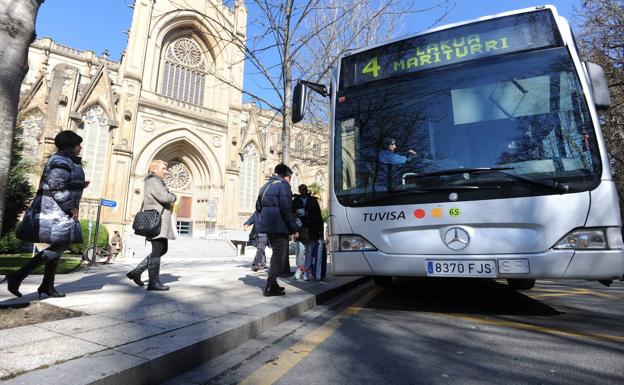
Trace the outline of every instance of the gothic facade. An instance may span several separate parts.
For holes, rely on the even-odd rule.
[[[100,197],[116,201],[116,208],[102,208],[103,223],[112,231],[128,224],[141,206],[143,183],[149,163],[155,159],[168,161],[170,168],[167,184],[178,197],[174,212],[179,233],[195,236],[202,236],[216,229],[236,229],[251,214],[258,189],[281,158],[281,117],[242,101],[244,56],[239,45],[245,42],[247,11],[241,0],[230,9],[219,0],[185,0],[183,10],[174,1],[136,0],[126,52],[118,63],[105,55],[97,56],[93,51],[80,51],[58,44],[49,38],[36,39],[29,51],[29,71],[23,84],[20,111],[25,158],[32,161],[32,176],[34,185],[46,159],[55,149],[52,138],[61,130],[74,130],[83,137],[83,159],[86,176],[91,182],[84,194],[80,217],[94,219]],[[296,126],[292,131],[291,167],[295,173],[292,184],[295,189],[299,183],[318,184],[321,197],[326,196],[327,170],[327,142],[323,135]]]

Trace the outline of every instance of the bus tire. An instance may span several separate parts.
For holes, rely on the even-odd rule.
[[[376,285],[376,286],[381,287],[387,288],[392,286],[393,281],[393,277],[391,276],[374,276],[374,281]]]
[[[532,289],[535,285],[536,280],[534,279],[507,279],[508,286],[513,290],[528,290]]]

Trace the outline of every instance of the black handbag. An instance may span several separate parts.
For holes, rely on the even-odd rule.
[[[147,238],[151,238],[158,235],[161,229],[161,216],[164,209],[159,213],[157,210],[153,209],[147,210],[143,210],[143,204],[140,211],[135,215],[132,226],[134,231],[136,235],[143,236]]]

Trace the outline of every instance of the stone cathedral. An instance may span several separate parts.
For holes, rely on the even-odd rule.
[[[110,60],[106,54],[98,55],[91,51],[81,51],[58,44],[49,38],[39,38],[31,45],[28,59],[30,68],[22,87],[19,118],[22,126],[25,158],[32,161],[32,182],[36,185],[45,160],[55,149],[53,138],[61,130],[72,129],[83,137],[83,159],[86,179],[92,181],[84,193],[80,217],[94,219],[100,197],[116,201],[116,208],[102,208],[102,221],[110,231],[124,229],[140,208],[143,196],[143,181],[151,160],[160,159],[169,163],[170,169],[166,182],[178,198],[173,212],[179,234],[200,237],[217,230],[239,228],[253,211],[258,189],[281,158],[281,117],[242,101],[244,56],[239,47],[245,42],[247,11],[243,1],[237,0],[231,9],[218,0],[184,0],[184,10],[173,0],[136,0],[126,51],[119,62]],[[327,138],[296,126],[293,130],[290,167],[294,170],[293,191],[301,183],[320,186],[320,197],[324,198],[327,191]]]

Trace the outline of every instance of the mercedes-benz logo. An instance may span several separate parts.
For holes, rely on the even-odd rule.
[[[453,227],[446,231],[444,237],[444,241],[447,247],[451,249],[456,251],[461,250],[468,246],[470,241],[470,237],[467,231],[459,227]]]

